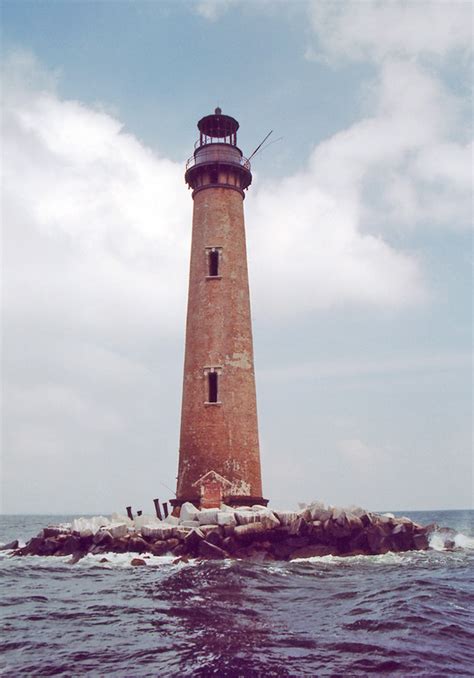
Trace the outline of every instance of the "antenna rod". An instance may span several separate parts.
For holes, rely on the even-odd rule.
[[[256,153],[261,147],[272,133],[273,131],[272,129],[265,137],[261,143],[260,143],[249,157],[248,160],[250,160]]]

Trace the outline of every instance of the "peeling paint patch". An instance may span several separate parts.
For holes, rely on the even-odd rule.
[[[248,352],[245,351],[240,353],[233,353],[232,358],[226,357],[226,364],[233,367],[244,369],[251,369],[252,365],[250,357]]]
[[[243,480],[233,482],[230,494],[236,496],[246,496],[244,495],[250,496],[250,484]]]

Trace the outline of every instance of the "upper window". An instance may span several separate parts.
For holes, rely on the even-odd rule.
[[[222,248],[218,247],[206,247],[206,256],[207,278],[217,278],[221,276],[221,262]]]
[[[220,405],[220,383],[222,368],[221,366],[209,366],[204,368],[205,386],[205,405]]]

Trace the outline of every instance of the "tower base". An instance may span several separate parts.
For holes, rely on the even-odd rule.
[[[269,500],[262,497],[243,495],[238,496],[224,496],[222,502],[227,505],[232,507],[249,506],[256,505],[267,506],[269,501]],[[175,509],[180,508],[184,503],[189,502],[199,508],[203,497],[197,496],[175,498],[170,500],[171,506]]]

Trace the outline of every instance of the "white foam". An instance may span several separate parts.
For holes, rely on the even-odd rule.
[[[470,549],[474,549],[474,537],[467,536],[459,532],[454,538],[455,546],[461,548]]]
[[[176,563],[176,556],[170,555],[156,556],[150,553],[142,553],[140,554],[128,552],[124,553],[116,553],[109,552],[101,554],[87,554],[74,565],[74,567],[87,568],[92,566],[97,567],[103,567],[104,569],[127,568],[131,568],[138,569],[131,564],[133,559],[138,558],[144,560],[147,565],[142,568],[151,567],[157,567],[173,565],[183,565],[192,564],[193,560],[186,563],[182,561]]]

